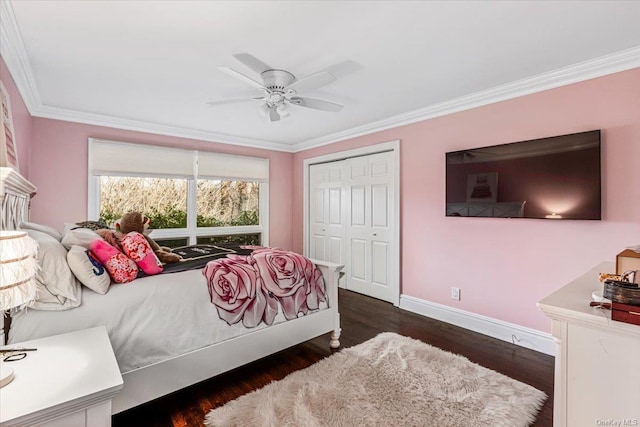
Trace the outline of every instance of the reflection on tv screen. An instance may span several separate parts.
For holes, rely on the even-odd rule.
[[[587,132],[471,149],[446,153],[446,216],[556,219],[578,219],[601,220],[601,130]]]

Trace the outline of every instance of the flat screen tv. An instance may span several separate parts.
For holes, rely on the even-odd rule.
[[[471,217],[531,218],[557,220],[562,219],[601,220],[601,134],[600,130],[464,150],[446,153],[446,216]]]

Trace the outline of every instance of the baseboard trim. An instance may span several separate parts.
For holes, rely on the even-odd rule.
[[[399,308],[486,335],[530,349],[550,355],[555,357],[555,344],[551,334],[544,333],[533,329],[470,312],[406,295],[401,295]]]

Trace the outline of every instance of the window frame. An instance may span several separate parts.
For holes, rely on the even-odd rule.
[[[157,239],[188,238],[188,245],[195,245],[198,237],[260,233],[262,246],[269,246],[269,182],[259,182],[259,224],[250,226],[197,227],[197,207],[196,200],[198,179],[203,180],[214,179],[240,181],[257,181],[250,178],[231,178],[208,176],[199,177],[197,173],[198,151],[194,150],[184,150],[193,152],[194,172],[193,176],[187,177],[178,177],[174,175],[155,173],[116,173],[108,174],[108,170],[98,175],[92,174],[92,146],[94,141],[120,144],[120,142],[89,138],[88,151],[88,183],[87,218],[98,220],[100,215],[100,176],[115,176],[165,178],[172,179],[187,179],[187,228],[153,229],[150,236]],[[216,154],[213,152],[205,152],[209,154]]]

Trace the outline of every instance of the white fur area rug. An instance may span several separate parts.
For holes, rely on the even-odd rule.
[[[369,341],[341,351],[285,378],[252,392],[211,411],[204,420],[207,426],[437,426],[527,426],[534,422],[537,413],[547,396],[542,392],[530,386],[476,364],[461,356],[446,352],[417,340],[392,333],[382,333]]]

